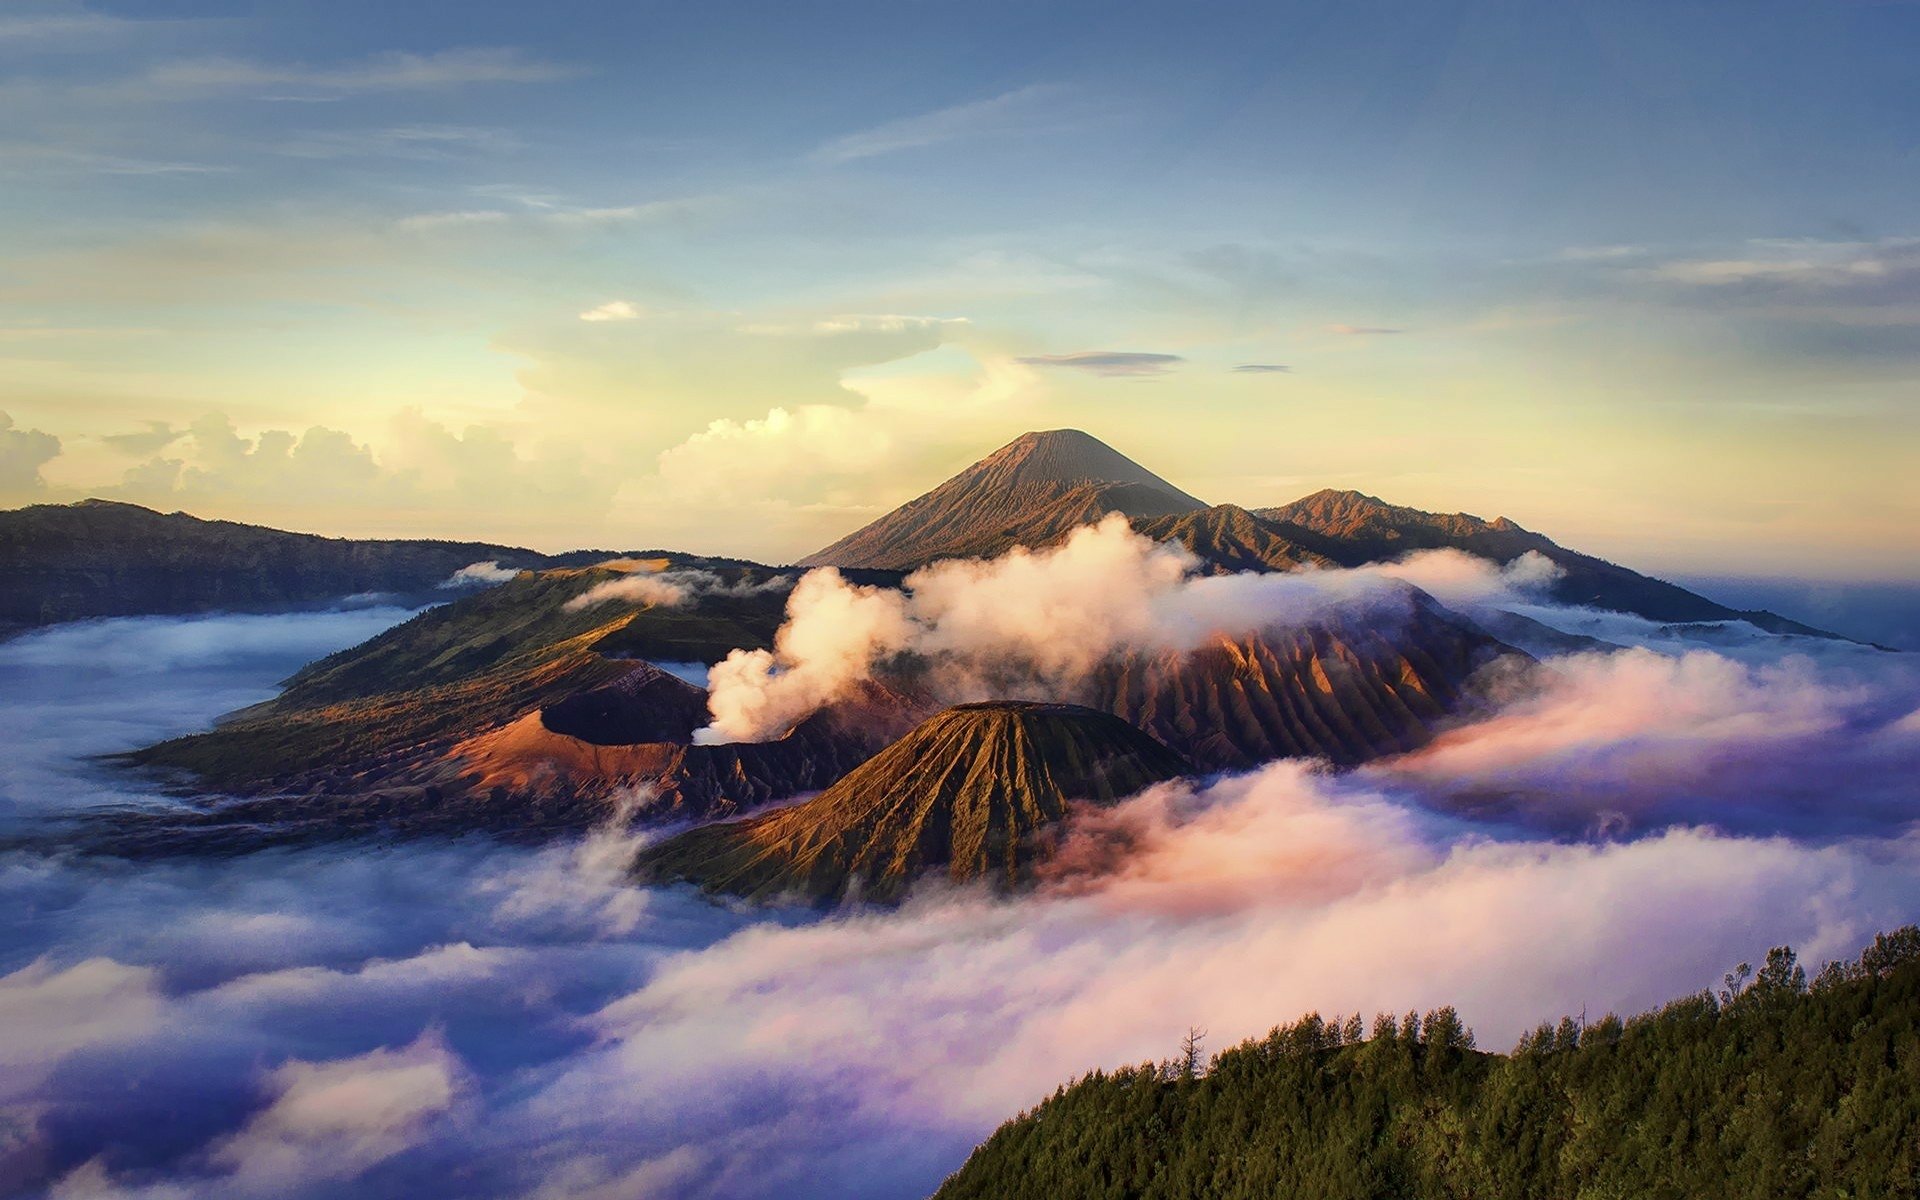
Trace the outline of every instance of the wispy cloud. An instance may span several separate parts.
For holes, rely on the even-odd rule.
[[[1116,351],[1088,351],[1064,354],[1044,354],[1018,357],[1017,361],[1025,365],[1076,369],[1103,376],[1147,376],[1164,374],[1186,360],[1181,356],[1172,354]]]
[[[31,14],[0,17],[0,42],[70,39],[122,33],[144,23],[137,21],[83,11],[75,12]]]
[[[988,98],[887,122],[831,140],[815,150],[811,157],[821,162],[842,163],[963,139],[1032,130],[1049,119],[1050,105],[1067,91],[1062,85],[1033,84]]]
[[[1346,336],[1396,335],[1405,332],[1404,328],[1336,323],[1325,325],[1325,331],[1331,334]]]
[[[523,143],[509,131],[497,128],[442,125],[412,125],[378,129],[347,131],[318,131],[294,137],[274,147],[275,152],[292,157],[318,158],[377,157],[420,160],[442,160],[465,154],[494,153],[519,149]]]
[[[631,302],[624,300],[613,300],[579,313],[579,320],[590,322],[608,322],[637,320],[644,316],[644,311]]]
[[[1233,366],[1232,371],[1236,373],[1257,374],[1290,373],[1292,369],[1291,365],[1264,363],[1244,363]]]
[[[1729,257],[1678,259],[1645,269],[1643,277],[1669,282],[1714,288],[1756,285],[1790,288],[1831,289],[1878,285],[1920,271],[1920,238],[1901,237],[1871,242],[1833,242],[1801,239],[1759,240],[1748,243],[1744,254]]]
[[[1649,253],[1648,247],[1632,244],[1573,245],[1563,249],[1555,257],[1562,261],[1575,262],[1599,262],[1618,261],[1643,257]]]
[[[468,48],[420,54],[389,51],[354,62],[325,66],[290,63],[269,63],[233,58],[213,58],[179,61],[158,66],[147,75],[147,83],[166,90],[190,92],[265,87],[311,88],[325,97],[333,94],[444,89],[471,85],[548,82],[576,74],[572,68],[530,56],[516,48]]]

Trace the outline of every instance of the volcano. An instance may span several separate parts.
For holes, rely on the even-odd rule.
[[[643,852],[634,868],[643,880],[688,880],[711,892],[765,899],[791,897],[823,903],[848,898],[896,900],[918,876],[940,869],[953,881],[984,880],[1001,889],[1019,886],[1049,853],[1049,829],[1065,815],[1069,801],[1113,802],[1192,771],[1186,760],[1147,734],[1112,715],[1074,705],[1020,701],[960,705],[939,713],[812,800],[746,820],[698,827]]]
[[[1115,511],[1132,518],[1160,518],[1206,509],[1206,505],[1090,435],[1076,430],[1028,432],[930,491],[803,560],[800,565],[908,571],[938,559],[995,557],[1016,546],[1041,546],[1057,541],[1073,529]]]

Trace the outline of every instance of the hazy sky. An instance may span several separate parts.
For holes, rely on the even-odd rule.
[[[250,2],[12,3],[0,8],[0,504],[101,496],[327,532],[479,536],[544,545],[670,546],[787,559],[819,546],[1029,428],[1084,427],[1204,499],[1259,506],[1336,485],[1423,507],[1506,515],[1574,545],[1657,571],[1920,577],[1920,5],[1836,0],[1713,3],[1353,2],[1227,4]]]

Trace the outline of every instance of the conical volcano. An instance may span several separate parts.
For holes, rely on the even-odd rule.
[[[1113,802],[1192,770],[1182,757],[1118,717],[1074,705],[1003,701],[959,706],[938,714],[810,801],[750,819],[697,828],[643,852],[635,868],[645,880],[690,880],[708,891],[765,899],[788,896],[822,902],[848,897],[895,900],[917,876],[941,867],[953,881],[984,879],[1001,888],[1020,885],[1048,851],[1046,829],[1065,815],[1069,801]]]
[[[1169,516],[1205,508],[1204,504],[1088,434],[1075,430],[1029,432],[927,493],[801,561],[803,565],[910,570],[940,559],[996,556],[1017,545],[1049,545],[1071,530],[1113,511],[1140,518]]]

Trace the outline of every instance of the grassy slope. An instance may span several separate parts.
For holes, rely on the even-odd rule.
[[[164,742],[134,754],[134,761],[192,772],[214,787],[242,788],[344,763],[359,763],[442,738],[465,736],[515,718],[561,697],[614,679],[628,668],[613,655],[694,660],[717,658],[734,646],[767,645],[785,601],[778,593],[744,599],[709,597],[690,607],[643,609],[612,603],[569,613],[564,604],[612,572],[589,569],[524,573],[513,581],[422,614],[358,646],[319,660],[292,676],[280,698],[236,715],[212,731]]]

